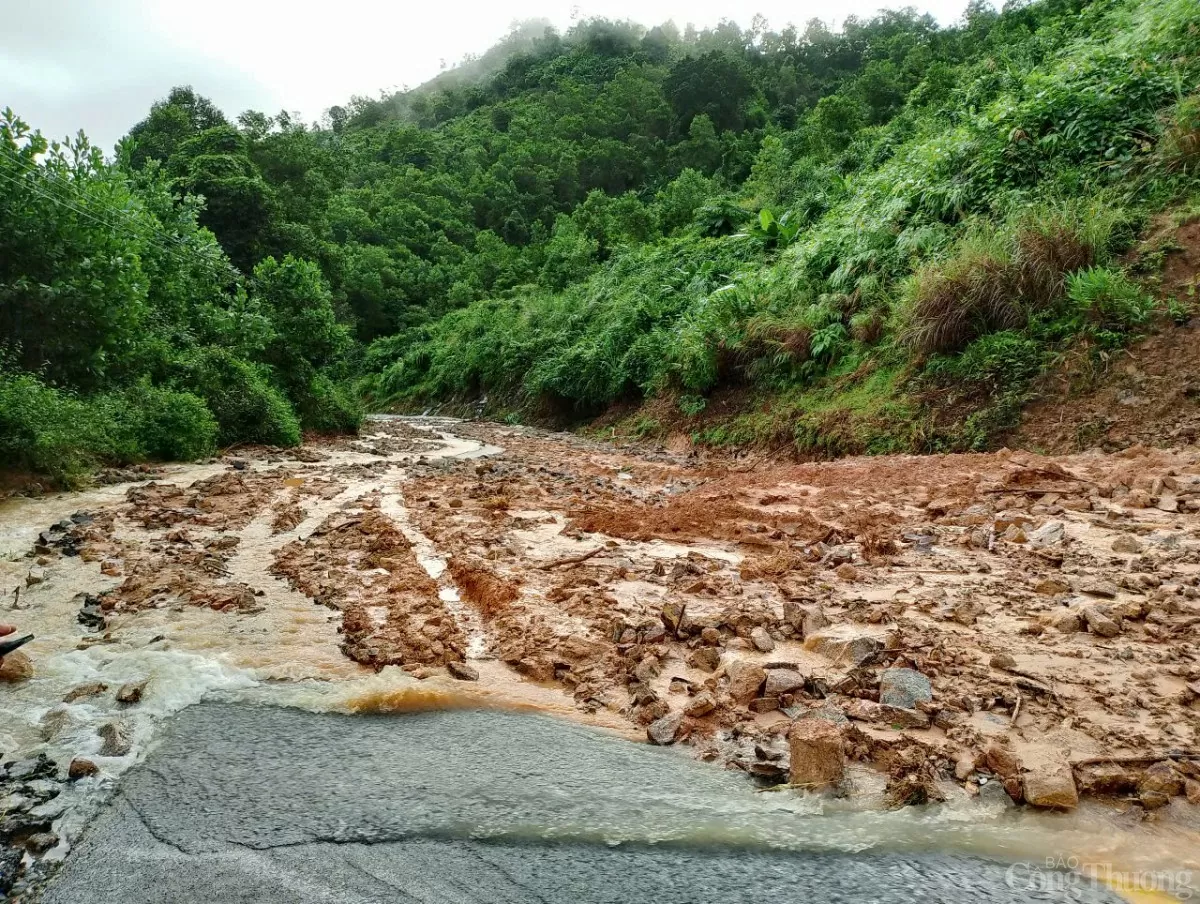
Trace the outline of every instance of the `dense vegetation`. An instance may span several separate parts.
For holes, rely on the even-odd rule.
[[[234,442],[296,443],[302,430],[346,430],[358,421],[354,394],[376,407],[487,397],[494,411],[578,417],[657,396],[712,442],[778,438],[828,452],[979,445],[1010,417],[1024,387],[1067,342],[1108,349],[1149,317],[1152,303],[1116,263],[1152,213],[1189,196],[1200,155],[1200,8],[1191,0],[1041,0],[996,10],[977,2],[949,29],[909,10],[846,22],[842,30],[722,26],[703,32],[589,20],[563,35],[528,24],[487,54],[415,91],[331,108],[319,125],[248,110],[232,121],[191,88],[174,88],[105,160],[82,139],[52,148],[10,113],[0,125],[0,445],[5,463],[70,480],[97,462],[195,456]],[[711,396],[723,390],[744,394],[744,417],[714,425],[702,416]],[[970,397],[972,416],[945,430],[931,410]],[[643,414],[632,426],[652,431],[657,423]]]

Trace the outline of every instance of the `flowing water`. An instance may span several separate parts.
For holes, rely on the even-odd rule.
[[[733,888],[758,889],[747,900],[796,900],[796,882],[826,900],[914,900],[921,887],[940,888],[929,900],[1028,900],[1040,882],[1049,900],[1103,900],[1106,893],[1075,884],[1064,898],[1062,874],[1044,869],[1045,862],[1094,864],[1129,876],[1148,871],[1186,899],[1200,858],[1193,834],[1168,826],[1146,827],[1092,803],[1067,816],[1013,809],[1002,794],[898,811],[786,792],[761,793],[742,776],[690,759],[685,752],[628,743],[628,723],[603,711],[583,727],[567,720],[583,718],[560,691],[514,680],[482,655],[481,635],[446,572],[444,558],[407,518],[403,465],[416,457],[477,457],[501,450],[453,436],[453,422],[426,420],[431,449],[385,456],[396,470],[352,480],[337,494],[314,505],[295,529],[274,535],[265,520],[251,521],[228,567],[232,577],[264,591],[260,611],[234,616],[196,607],[167,607],[122,615],[115,642],[81,642],[77,593],[97,593],[120,582],[75,557],[56,561],[46,583],[14,596],[31,564],[24,556],[40,531],[72,513],[120,503],[127,486],[0,504],[0,600],[11,610],[0,615],[38,638],[27,648],[38,669],[33,681],[0,687],[0,749],[8,760],[44,752],[63,763],[78,755],[92,756],[103,771],[66,791],[55,857],[64,858],[99,812],[100,819],[67,865],[51,901],[135,901],[174,880],[172,895],[144,900],[739,900]],[[317,605],[267,573],[274,552],[365,494],[380,491],[380,509],[402,529],[468,637],[482,679],[478,687],[414,679],[397,668],[369,673],[339,652],[336,612]],[[151,678],[142,704],[121,709],[108,694],[62,703],[69,689],[93,680],[111,685]],[[101,758],[97,726],[118,716],[133,728],[133,749],[125,757]],[[339,892],[362,882],[364,847],[376,849],[370,871],[410,869],[379,894]],[[230,883],[257,891],[212,897],[198,878],[219,861]],[[186,484],[224,471],[224,465],[171,467],[165,481]],[[550,879],[555,861],[579,876],[608,871],[581,890]],[[380,459],[352,448],[311,470]],[[330,874],[302,865],[305,844]],[[479,882],[501,882],[512,885],[475,898]],[[455,891],[438,886],[429,872],[441,868]]]

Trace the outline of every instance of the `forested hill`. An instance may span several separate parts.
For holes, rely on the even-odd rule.
[[[232,119],[191,88],[175,88],[133,128],[110,162],[80,143],[52,151],[11,114],[0,131],[0,453],[19,466],[68,477],[99,461],[194,455],[232,441],[296,442],[301,430],[353,427],[360,399],[373,407],[487,398],[494,412],[580,418],[648,398],[711,442],[774,439],[831,452],[981,445],[1011,415],[1029,381],[1073,341],[1103,355],[1151,316],[1153,302],[1117,263],[1154,212],[1191,199],[1200,149],[1200,7],[1192,0],[1043,0],[993,9],[974,2],[951,28],[909,10],[827,27],[688,30],[589,20],[563,34],[527,25],[480,59],[413,92],[331,108],[318,126],[248,110]],[[744,414],[714,426],[704,409],[721,392],[737,392]],[[955,412],[974,412],[948,428],[928,400],[951,398]],[[643,412],[631,426],[646,433],[659,424]]]

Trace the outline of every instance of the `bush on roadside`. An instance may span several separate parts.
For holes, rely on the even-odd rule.
[[[166,461],[179,460],[194,460],[211,455],[216,449],[219,427],[217,421],[202,399],[192,393],[154,387],[147,384],[140,384],[124,394],[122,400],[127,408],[127,418],[140,457]]]
[[[215,417],[219,427],[217,441],[220,446],[228,446],[238,442],[248,442],[284,446],[296,446],[301,442],[300,422],[286,397],[268,381],[264,369],[221,349],[207,348],[198,350],[175,364],[175,383],[202,398]]]
[[[0,460],[12,468],[45,474],[64,486],[78,486],[95,466],[118,451],[129,452],[129,448],[116,450],[114,438],[119,433],[107,409],[88,404],[72,394],[47,386],[35,374],[0,372]]]

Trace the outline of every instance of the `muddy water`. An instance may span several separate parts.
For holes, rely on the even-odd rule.
[[[884,814],[870,807],[784,793],[759,793],[741,777],[690,760],[681,752],[650,751],[627,744],[628,722],[605,710],[586,719],[610,738],[557,722],[496,722],[480,708],[536,711],[576,720],[584,718],[561,691],[521,681],[484,655],[483,633],[447,575],[445,557],[409,519],[404,493],[407,461],[502,454],[501,448],[453,436],[453,421],[416,421],[431,436],[429,450],[392,454],[346,449],[299,471],[320,474],[342,465],[386,461],[395,468],[380,476],[351,479],[339,493],[310,507],[303,523],[274,535],[264,515],[239,532],[241,542],[227,566],[233,578],[262,592],[261,609],[234,617],[195,607],[165,607],[120,616],[111,642],[94,642],[76,620],[79,592],[99,593],[119,582],[75,557],[53,562],[46,583],[21,591],[15,611],[0,614],[39,638],[27,648],[38,669],[34,681],[0,688],[0,750],[11,759],[43,752],[62,762],[86,754],[101,764],[101,776],[80,782],[66,795],[67,811],[56,827],[64,842],[50,856],[63,857],[124,774],[152,753],[173,719],[188,711],[182,732],[196,730],[197,718],[213,736],[226,730],[252,759],[281,737],[307,738],[293,752],[307,758],[325,737],[358,731],[333,720],[357,713],[366,737],[357,756],[365,761],[385,755],[380,733],[420,728],[409,748],[429,779],[409,791],[413,808],[440,808],[449,824],[422,824],[421,831],[475,836],[636,844],[726,845],[749,851],[899,852],[906,856],[949,854],[1013,862],[1076,858],[1122,870],[1176,870],[1200,865],[1193,838],[1169,828],[1146,829],[1093,805],[1065,817],[1013,810],[1000,795]],[[283,544],[308,535],[324,518],[378,491],[381,510],[403,530],[465,634],[482,682],[469,690],[444,678],[420,682],[396,668],[370,673],[341,654],[337,629],[341,614],[317,605],[267,572],[274,554]],[[127,486],[0,505],[0,600],[9,608],[31,565],[26,553],[40,530],[72,513],[120,503]],[[493,738],[498,731],[524,743],[474,764],[471,794],[459,801],[460,774],[442,776],[421,758],[449,746],[470,750],[473,737]],[[151,678],[143,703],[122,709],[109,693],[64,704],[64,694],[86,681],[109,684]],[[127,757],[101,758],[97,727],[117,717],[133,727],[134,746]],[[343,782],[324,807],[351,835],[367,827],[349,797],[360,792]],[[185,485],[226,470],[224,464],[172,468],[164,480]],[[565,769],[583,776],[605,776],[602,794],[559,783]],[[216,767],[209,779],[225,807],[240,778]],[[277,805],[268,782],[254,806],[262,819]],[[440,720],[378,714],[467,710]],[[279,705],[320,715],[276,723]],[[653,554],[672,558],[690,550],[655,541]],[[188,709],[207,698],[240,705],[227,709]],[[389,840],[408,831],[387,823],[383,834]],[[503,784],[487,791],[492,763]],[[533,531],[527,540],[557,554]],[[202,722],[223,711],[225,723]],[[714,547],[705,555],[733,555]]]

